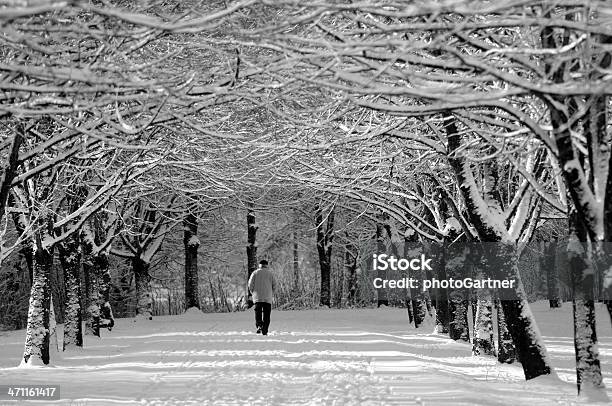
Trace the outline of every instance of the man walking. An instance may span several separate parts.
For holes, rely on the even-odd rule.
[[[267,336],[270,321],[270,316],[273,298],[273,294],[276,288],[276,283],[272,274],[268,268],[268,261],[261,259],[259,268],[253,272],[248,282],[248,287],[253,296],[253,300],[255,303],[255,316],[257,332]]]

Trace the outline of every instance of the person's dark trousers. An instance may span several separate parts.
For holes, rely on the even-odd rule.
[[[267,335],[270,322],[271,307],[271,303],[261,302],[257,302],[255,305],[255,312],[256,326],[259,330],[260,327],[263,335]]]

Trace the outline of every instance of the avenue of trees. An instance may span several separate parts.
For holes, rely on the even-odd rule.
[[[612,6],[606,1],[332,1],[272,1],[56,2],[0,2],[0,292],[27,297],[27,313],[0,298],[0,325],[27,329],[22,365],[50,364],[57,319],[64,323],[63,350],[83,346],[83,334],[101,337],[101,328],[113,329],[115,314],[147,322],[157,311],[156,293],[165,282],[180,280],[179,310],[234,311],[247,307],[246,280],[261,258],[269,258],[281,281],[276,304],[283,309],[319,306],[405,306],[410,324],[472,343],[474,356],[496,356],[500,363],[520,362],[527,380],[554,373],[528,301],[545,297],[554,308],[569,298],[573,311],[578,393],[597,399],[606,399],[597,347],[596,323],[610,323],[612,319],[595,320],[595,307],[602,302],[612,317],[612,181],[611,166]],[[371,288],[372,277],[409,276],[423,278],[433,275],[371,274],[371,254],[383,252],[406,257],[423,252],[436,258],[435,277],[492,276],[493,265],[469,259],[495,257],[503,276],[518,281],[508,298],[495,291],[453,289],[389,291]],[[131,305],[120,309],[119,298]]]

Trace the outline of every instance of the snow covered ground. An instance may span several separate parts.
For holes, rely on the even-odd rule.
[[[134,322],[130,319],[119,319],[113,332],[106,332],[101,340],[86,337],[85,349],[55,356],[52,367],[33,369],[16,368],[22,355],[24,331],[0,333],[0,384],[48,383],[61,385],[61,399],[52,404],[77,405],[235,405],[303,404],[364,405],[561,405],[586,404],[576,399],[571,314],[571,305],[566,303],[561,310],[550,311],[544,303],[536,303],[533,309],[559,377],[524,382],[520,366],[498,365],[493,358],[472,358],[469,344],[455,343],[445,337],[408,328],[405,310],[392,308],[348,310],[272,311],[271,335],[264,337],[254,333],[252,311],[230,314],[191,314]],[[612,389],[612,330],[609,319],[603,308],[598,308],[598,326],[601,358],[607,386]],[[53,402],[30,402],[47,405]]]

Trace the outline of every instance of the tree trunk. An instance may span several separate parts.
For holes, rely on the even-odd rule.
[[[357,276],[356,272],[357,264],[357,257],[355,253],[356,247],[350,243],[345,245],[345,265],[347,276],[347,299],[349,306],[355,305],[357,284]]]
[[[546,276],[547,294],[550,308],[557,308],[561,307],[561,301],[559,295],[558,272],[556,261],[556,251],[557,245],[556,241],[550,241],[541,243],[543,252],[540,261],[540,266]]]
[[[183,239],[185,255],[185,310],[194,307],[200,309],[199,296],[198,261],[198,250],[200,243],[197,235],[198,227],[197,218],[192,214],[188,214],[183,221],[184,231],[184,235]]]
[[[594,297],[594,272],[588,252],[587,235],[585,228],[579,222],[577,212],[573,209],[570,214],[570,241],[568,245],[568,253],[574,291],[573,298],[573,309],[574,341],[576,362],[577,384],[578,394],[583,393],[592,398],[607,398],[601,372],[600,362],[598,358]]]
[[[387,253],[386,245],[384,239],[384,229],[383,224],[377,223],[376,228],[376,239],[377,251],[376,251],[378,255]],[[386,287],[376,288],[377,294],[377,307],[380,307],[382,305],[389,306],[388,295],[388,290]],[[380,266],[377,270],[377,277],[383,280],[387,280],[387,268],[383,269],[382,270]]]
[[[472,348],[473,355],[477,355],[495,356],[495,351],[492,318],[492,305],[490,293],[487,291],[479,291],[478,296],[474,329],[474,336]]]
[[[106,328],[111,331],[114,326],[114,315],[110,303],[111,281],[111,277],[109,267],[108,254],[103,251],[97,254],[94,260],[97,268],[98,281],[99,287],[99,298],[100,320],[99,324],[100,328]]]
[[[100,337],[100,325],[99,288],[97,268],[96,268],[93,257],[90,253],[84,254],[83,267],[85,282],[85,304],[86,308],[85,331],[85,335],[91,335]]]
[[[460,340],[468,342],[470,337],[468,325],[468,306],[467,291],[464,289],[448,289],[449,329],[449,337],[454,340]],[[465,260],[465,248],[464,244],[451,244],[447,249],[445,260],[447,277],[457,279],[461,279],[467,276],[465,270],[469,266]]]
[[[24,130],[23,125],[17,122],[7,159],[0,173],[0,222],[4,217],[5,213],[10,191],[11,191],[13,181],[17,174],[17,170],[20,164],[19,155],[19,150],[24,138],[23,134]]]
[[[136,317],[141,317],[152,321],[152,294],[151,292],[149,268],[150,264],[136,255],[132,260],[132,266],[134,273],[136,292]]]
[[[408,306],[409,320],[414,320],[415,328],[419,328],[424,322],[427,312],[426,302],[424,294],[420,288],[407,288],[409,291],[410,299],[410,303]],[[418,235],[413,230],[413,233],[404,237],[404,250],[403,254],[404,258],[410,258],[422,248],[421,244],[418,241]],[[415,279],[419,279],[419,275],[416,275],[416,272],[407,272],[406,277]]]
[[[466,292],[462,289],[454,289],[449,292],[449,337],[456,341],[464,341],[469,342],[468,315],[468,302],[466,298]]]
[[[436,332],[443,334],[449,334],[450,314],[448,295],[448,289],[440,288],[435,290],[436,300],[435,298],[436,322]],[[439,280],[447,280],[446,267],[446,251],[444,247],[437,246],[434,244],[435,249],[439,252],[440,262],[437,268],[438,273],[437,276]]]
[[[495,302],[495,306],[497,314],[498,340],[498,362],[502,363],[513,364],[516,360],[516,351],[510,334],[508,330],[500,300],[496,298]]]
[[[33,267],[33,280],[29,305],[25,345],[22,364],[27,365],[36,365],[41,362],[46,365],[49,364],[50,358],[49,354],[50,334],[50,307],[51,303],[50,278],[49,278],[53,260],[53,254],[51,249],[42,246],[41,239],[38,235],[38,240],[35,245]]]
[[[81,283],[80,278],[81,256],[80,241],[77,233],[58,245],[60,263],[61,263],[64,275],[65,295],[64,325],[63,338],[63,349],[64,351],[73,347],[83,347],[82,317],[81,306]]]
[[[257,268],[257,253],[256,236],[257,230],[255,214],[251,207],[248,209],[247,216],[247,244],[246,248],[247,258],[247,285],[251,275]],[[252,307],[252,296],[247,286],[247,295],[248,305]]]
[[[329,307],[331,303],[331,262],[333,235],[334,219],[334,208],[329,213],[327,219],[327,224],[324,226],[323,214],[319,206],[316,206],[315,211],[315,218],[317,226],[317,249],[319,260],[321,280],[320,281],[320,305]]]
[[[19,250],[19,254],[23,259],[26,265],[28,273],[28,283],[30,287],[33,281],[33,264],[34,242],[32,238],[27,238],[22,241],[21,246]],[[23,235],[27,227],[27,221],[25,215],[21,213],[13,212],[12,215],[13,221],[15,228],[19,235]],[[21,259],[19,262],[21,263]]]
[[[298,233],[294,228],[293,235],[293,286],[294,296],[298,298],[300,290],[299,279],[299,254]]]
[[[494,260],[490,265],[489,272],[491,278],[512,280],[516,281],[514,288],[500,291],[500,300],[508,330],[512,338],[517,353],[518,359],[522,366],[527,380],[543,375],[550,375],[551,369],[546,350],[533,316],[529,307],[528,301],[518,272],[515,246],[501,243],[487,243],[489,250],[487,261]]]

